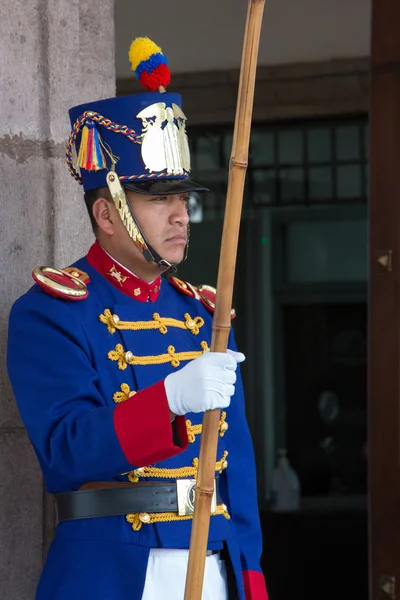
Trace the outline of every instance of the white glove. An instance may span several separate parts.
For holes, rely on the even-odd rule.
[[[170,411],[177,415],[183,415],[190,412],[196,413],[219,408],[225,408],[229,406],[231,397],[235,392],[236,372],[237,364],[245,360],[245,356],[241,353],[227,350],[227,353],[207,352],[189,363],[180,370],[167,376],[164,383]]]

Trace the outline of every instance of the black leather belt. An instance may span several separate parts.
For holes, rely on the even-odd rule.
[[[154,482],[147,482],[135,484],[104,484],[105,487],[97,487],[93,489],[84,489],[72,492],[59,493],[55,495],[58,512],[58,521],[64,521],[78,519],[93,518],[125,515],[131,513],[141,513],[180,512],[177,484],[183,479],[172,483]],[[215,486],[215,499],[217,505],[222,503],[218,490],[218,477]]]

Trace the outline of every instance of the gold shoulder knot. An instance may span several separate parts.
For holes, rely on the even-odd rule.
[[[173,287],[183,294],[192,297],[199,299],[195,286],[193,286],[189,283],[182,280],[176,277],[170,277],[169,280]]]
[[[197,291],[200,297],[201,302],[207,307],[212,314],[215,310],[215,305],[217,292],[216,288],[208,285],[203,284],[197,287]],[[231,308],[231,319],[235,318],[236,314],[235,309]]]

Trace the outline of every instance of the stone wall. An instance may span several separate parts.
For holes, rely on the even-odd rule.
[[[0,281],[1,287],[0,318],[0,596],[2,600],[31,600],[54,527],[53,501],[44,493],[40,470],[20,420],[5,369],[5,353],[8,315],[12,302],[32,284],[31,271],[37,265],[65,266],[83,254],[93,239],[82,198],[82,188],[70,177],[65,164],[65,142],[69,133],[68,108],[79,103],[111,96],[115,94],[114,4],[112,0],[26,0],[22,2],[2,0],[0,7],[0,115],[0,168],[1,176],[0,199]]]

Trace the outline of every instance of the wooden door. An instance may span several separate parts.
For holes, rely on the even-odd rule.
[[[372,0],[371,102],[370,127],[370,240],[369,357],[369,423],[370,505],[369,522],[370,544],[370,600],[382,600],[400,598],[400,446],[399,442],[400,352],[400,116],[400,0]]]

